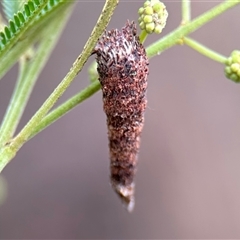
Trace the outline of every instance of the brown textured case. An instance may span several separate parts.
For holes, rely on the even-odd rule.
[[[99,80],[102,86],[103,102],[103,107],[107,117],[108,135],[111,166],[111,182],[114,189],[122,199],[130,212],[134,208],[134,183],[133,181],[136,170],[137,159],[140,143],[140,137],[144,122],[144,112],[146,108],[147,101],[146,97],[147,81],[147,77],[149,70],[148,66],[149,62],[144,48],[136,34],[136,27],[134,23],[128,23],[123,27],[121,31],[116,29],[106,32],[99,41],[95,49],[96,59],[98,65],[97,69],[99,74]]]

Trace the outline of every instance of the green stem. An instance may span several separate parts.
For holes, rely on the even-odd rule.
[[[178,39],[179,39],[191,33],[222,13],[240,3],[240,0],[236,1],[228,0],[220,4],[203,14],[190,22],[186,25],[180,27],[171,33],[167,35],[158,41],[149,46],[146,50],[149,58],[153,57],[157,55],[161,52],[171,47],[177,43]]]
[[[148,35],[148,33],[144,30],[142,30],[139,36],[139,39],[142,44],[143,44],[146,39]]]
[[[77,59],[74,63],[70,71],[45,102],[27,124],[21,131],[12,141],[10,145],[13,152],[17,152],[21,147],[27,140],[34,130],[39,124],[43,118],[52,107],[55,103],[62,95],[76,76],[82,68],[85,63],[90,55],[91,55],[92,51],[96,44],[99,38],[109,22],[115,8],[119,0],[106,0],[104,7],[97,23],[93,30],[93,31],[85,46],[81,55]]]
[[[98,80],[98,74],[96,69],[97,65],[96,61],[94,61],[90,66],[88,71],[91,83],[91,84],[84,89],[80,92],[65,102],[55,109],[51,111],[48,115],[44,117],[40,123],[34,130],[30,137],[27,139],[29,140],[37,134],[43,130],[67,113],[76,106],[90,97],[99,90],[101,86]]]
[[[46,63],[55,45],[64,26],[67,19],[63,18],[61,22],[59,19],[53,23],[49,29],[47,29],[45,33],[47,37],[45,37],[41,43],[35,56],[30,60],[21,60],[22,64],[21,63],[20,75],[14,92],[7,111],[0,129],[1,134],[0,137],[0,147],[2,147],[13,135],[20,120],[29,98],[38,77]]]
[[[96,78],[90,85],[74,96],[55,109],[46,116],[44,117],[40,123],[34,130],[31,135],[27,140],[28,140],[33,137],[38,133],[46,128],[51,124],[60,118],[67,113],[77,105],[90,97],[100,89],[100,83],[99,83]]]
[[[19,72],[17,81],[9,104],[2,122],[0,129],[0,149],[6,142],[6,141],[10,139],[14,133],[15,130],[18,123],[18,116],[21,117],[21,114],[24,107],[22,105],[22,108],[18,106],[19,100],[18,101],[19,95],[20,97],[19,92],[21,91],[21,87],[25,79],[26,73],[28,69],[29,65],[26,59],[27,58],[24,58],[20,60],[19,65]]]
[[[10,161],[16,154],[17,151],[12,147],[11,143],[10,138],[14,132],[22,114],[22,112],[30,95],[32,89],[37,77],[47,60],[50,54],[50,52],[54,46],[70,14],[70,9],[67,9],[67,13],[65,10],[65,17],[57,18],[52,23],[49,27],[45,29],[45,37],[38,48],[38,52],[34,58],[32,59],[32,63],[29,63],[29,67],[23,73],[23,78],[18,84],[18,89],[13,97],[16,98],[16,102],[11,102],[12,104],[9,109],[9,111],[5,119],[8,118],[8,120],[5,120],[6,124],[4,124],[3,131],[1,133],[2,139],[1,143],[4,144],[4,147],[0,148],[0,172]],[[10,124],[12,121],[12,125]]]
[[[8,145],[6,145],[6,146],[0,149],[0,174],[1,172],[4,168],[11,160],[12,159],[15,157],[16,153],[16,151],[12,151],[12,148]]]
[[[184,25],[188,23],[191,19],[191,0],[182,0],[182,23],[180,24]]]
[[[227,60],[228,59],[224,56],[217,53],[203,45],[192,39],[187,37],[184,37],[183,39],[183,43],[184,43],[190,47],[194,49],[200,53],[214,60],[215,61],[219,62],[223,64],[225,64]]]
[[[88,70],[88,72],[89,78],[91,83],[96,81],[97,79],[98,81],[97,63],[96,61],[93,61],[90,66]]]
[[[101,86],[98,80],[97,64],[95,60],[90,66],[88,71],[91,84],[84,89],[80,92],[65,102],[55,109],[51,111],[48,115],[44,117],[40,123],[34,130],[30,137],[27,139],[29,140],[33,137],[38,133],[40,132],[67,113],[76,106],[90,97],[99,90]]]

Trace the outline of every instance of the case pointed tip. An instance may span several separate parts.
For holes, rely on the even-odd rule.
[[[124,205],[128,211],[128,212],[132,212],[134,208],[135,202],[134,193],[135,187],[133,183],[127,186],[122,185],[120,184],[116,184],[118,185],[113,184],[113,187],[116,192],[122,201]]]

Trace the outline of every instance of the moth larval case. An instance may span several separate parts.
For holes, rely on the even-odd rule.
[[[111,181],[112,186],[130,211],[134,208],[134,193],[135,189],[134,178],[136,171],[137,157],[140,144],[140,136],[142,131],[144,120],[144,112],[146,108],[147,101],[146,96],[148,68],[149,63],[143,45],[139,42],[139,38],[136,34],[136,27],[134,23],[127,22],[127,24],[120,30],[115,29],[104,33],[94,50],[96,54],[96,60],[98,65],[97,69],[99,74],[99,80],[102,86],[103,98],[103,108],[106,114],[107,119],[110,159]]]

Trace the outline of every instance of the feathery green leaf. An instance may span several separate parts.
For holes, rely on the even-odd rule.
[[[47,1],[47,4],[41,4],[47,0],[34,0],[30,2],[34,4],[35,11],[31,13],[31,7],[28,6],[30,13],[30,17],[27,16],[25,10],[23,10],[14,15],[14,18],[15,34],[12,30],[13,26],[10,25],[8,29],[11,35],[10,39],[6,36],[5,31],[0,32],[0,79],[8,70],[18,59],[25,50],[39,39],[43,33],[46,25],[50,23],[56,15],[63,14],[74,1],[67,1],[59,0]],[[43,9],[48,5],[48,10]],[[38,2],[40,4],[38,7]],[[41,10],[39,9],[41,6]]]
[[[2,0],[2,4],[4,13],[7,20],[12,19],[15,13],[16,14],[20,9],[21,11],[23,4],[26,2],[23,0]]]
[[[6,36],[7,41],[6,42],[1,48],[0,54],[0,58],[6,54],[8,50],[12,48],[23,35],[30,27],[34,22],[38,18],[39,14],[47,4],[47,0],[41,0],[41,3],[38,7],[37,5],[30,1],[24,5],[24,9],[22,12],[18,12],[18,14],[19,18],[23,24],[19,26],[13,22],[14,26],[10,26],[12,27],[10,28],[6,26],[4,30],[4,32]],[[11,31],[14,27],[15,26],[15,31]]]

